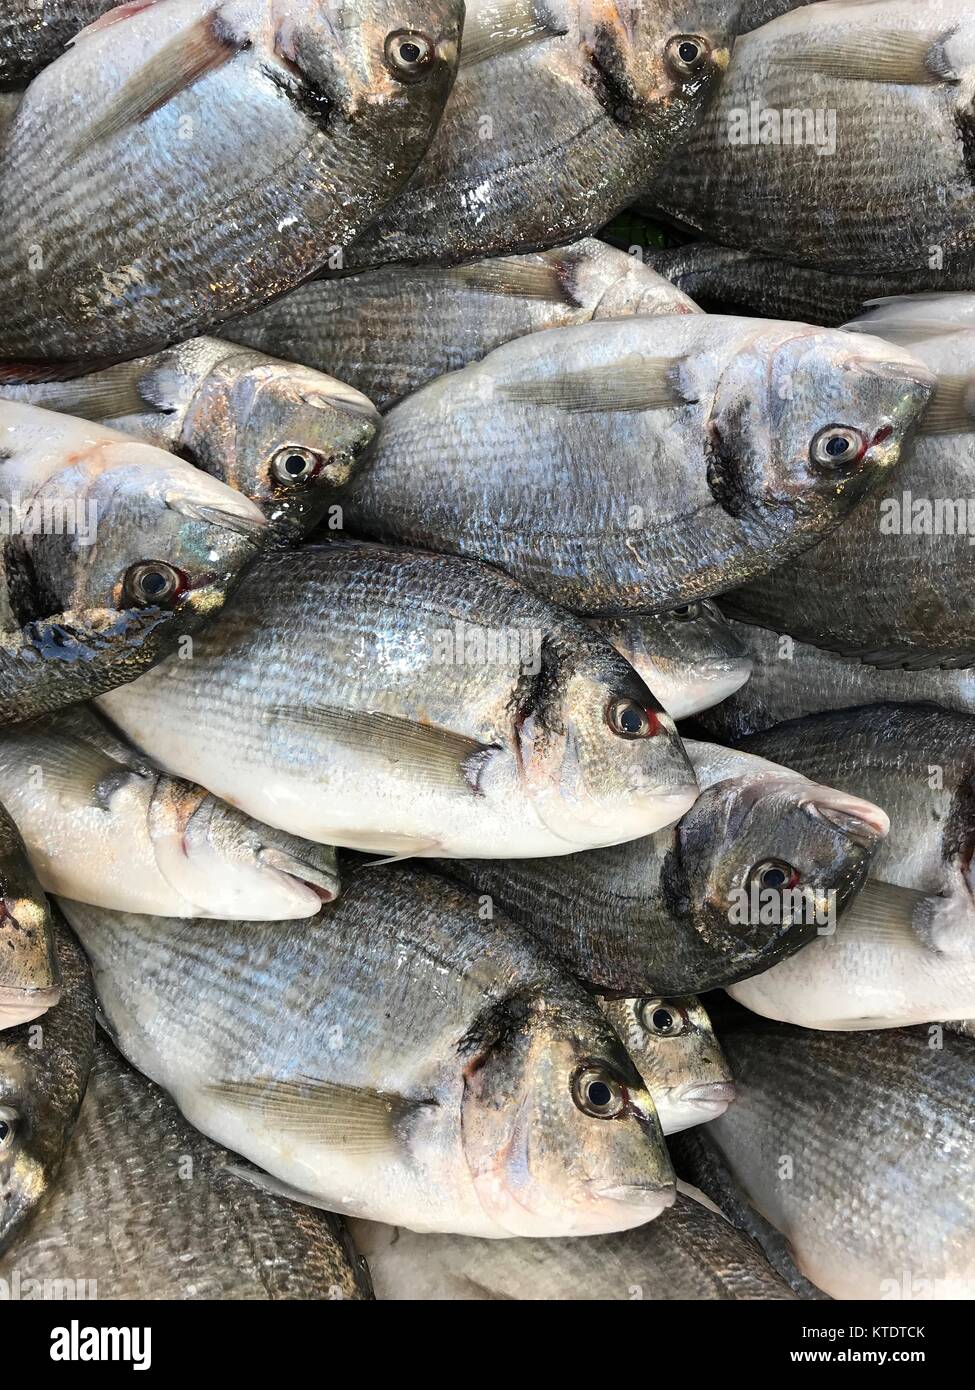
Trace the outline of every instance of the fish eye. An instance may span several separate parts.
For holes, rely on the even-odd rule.
[[[388,35],[384,45],[385,60],[394,77],[405,82],[421,80],[431,68],[435,52],[434,42],[423,33],[411,30],[399,30]]]
[[[277,451],[271,461],[270,469],[273,479],[280,484],[291,486],[309,480],[316,472],[320,463],[320,457],[310,450],[296,446],[288,446]]]
[[[842,469],[858,461],[865,449],[866,441],[864,437],[858,430],[841,426],[830,426],[818,433],[813,440],[810,451],[811,462],[818,467],[830,470]]]
[[[672,68],[685,75],[694,75],[704,67],[710,56],[710,47],[706,40],[697,35],[677,35],[670,39],[665,50],[666,59]]]
[[[662,1037],[678,1037],[689,1029],[689,1022],[686,1012],[678,1006],[658,998],[643,1001],[638,1008],[638,1016],[644,1028],[651,1034]]]
[[[147,561],[131,565],[123,577],[123,593],[127,601],[137,606],[165,604],[177,598],[187,586],[187,577],[180,571],[164,562]]]
[[[783,861],[769,860],[758,864],[751,872],[749,882],[762,889],[775,891],[794,888],[800,882],[800,874],[794,867]]]
[[[698,602],[680,606],[670,610],[672,617],[679,621],[694,621],[700,618],[702,611],[702,605]]]
[[[607,721],[612,731],[620,737],[628,739],[650,738],[659,733],[662,727],[657,716],[653,711],[648,711],[634,701],[627,699],[614,699],[607,706],[606,715]]]
[[[626,1089],[613,1075],[603,1069],[589,1066],[580,1069],[572,1079],[572,1092],[574,1103],[584,1113],[595,1118],[616,1118],[624,1112],[628,1101]]]
[[[8,1109],[0,1109],[0,1156],[6,1154],[13,1146],[17,1128],[17,1118],[16,1113]]]

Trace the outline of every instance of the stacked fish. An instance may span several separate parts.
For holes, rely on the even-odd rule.
[[[972,606],[975,430],[975,23],[962,0],[669,0],[628,10],[605,0],[308,0],[3,0],[0,30],[0,1281],[32,1293],[82,1277],[97,1298],[749,1299],[975,1297],[975,1029],[975,965],[975,610]],[[630,255],[611,244],[622,211],[650,209],[665,249]]]

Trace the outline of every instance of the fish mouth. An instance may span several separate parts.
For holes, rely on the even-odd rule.
[[[679,1102],[691,1104],[706,1111],[721,1113],[736,1099],[737,1091],[733,1082],[712,1082],[691,1086],[681,1092],[678,1097]]]
[[[197,503],[183,499],[169,501],[168,506],[180,515],[192,520],[202,521],[219,529],[229,531],[246,539],[256,546],[262,546],[266,538],[268,527],[268,520],[257,508],[251,515],[210,505]]]
[[[851,795],[824,788],[819,790],[806,802],[806,808],[809,812],[831,823],[862,849],[872,849],[889,834],[890,826],[889,818],[882,809],[871,803]]]
[[[673,1204],[677,1191],[672,1183],[654,1182],[652,1183],[630,1183],[602,1186],[590,1185],[590,1190],[596,1199],[614,1202],[633,1207],[653,1208],[659,1211]]]
[[[331,903],[338,898],[340,891],[340,883],[338,875],[327,870],[323,870],[306,863],[296,856],[276,847],[264,847],[258,851],[257,858],[258,863],[298,881],[317,895],[322,904]]]
[[[13,1028],[38,1018],[59,1002],[62,993],[60,985],[48,989],[34,990],[23,990],[8,988],[0,988],[0,1031]]]

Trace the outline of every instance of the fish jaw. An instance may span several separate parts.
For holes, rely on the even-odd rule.
[[[51,989],[33,990],[0,989],[0,1031],[16,1027],[39,1018],[58,1003],[61,995],[60,986]]]
[[[679,1088],[673,1088],[663,1097],[655,1096],[662,1127],[665,1134],[673,1134],[717,1118],[725,1112],[735,1099],[736,1092],[734,1084],[730,1082],[695,1083]]]

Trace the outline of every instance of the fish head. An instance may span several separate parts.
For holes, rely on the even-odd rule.
[[[331,846],[313,844],[259,822],[200,787],[174,778],[160,777],[148,807],[149,832],[157,865],[174,892],[199,915],[256,921],[309,918],[339,895],[337,854]]]
[[[104,450],[100,468],[86,479],[84,493],[85,534],[76,531],[44,536],[44,546],[34,546],[33,566],[48,612],[94,609],[153,609],[178,615],[185,622],[203,619],[219,611],[244,568],[257,556],[267,537],[266,518],[254,503],[181,459],[134,441],[110,444]]]
[[[51,1103],[49,1090],[31,1055],[32,1025],[24,1024],[0,1033],[0,1250],[4,1249],[29,1218],[50,1188],[63,1152],[62,1118]]]
[[[787,956],[816,935],[830,933],[839,914],[864,882],[877,847],[889,830],[889,820],[880,808],[855,796],[810,782],[786,769],[727,778],[707,788],[677,828],[675,853],[665,867],[668,894],[689,904],[693,928],[710,950],[754,973]]]
[[[904,445],[916,426],[935,387],[935,375],[903,349],[861,336],[797,325],[771,324],[753,328],[745,345],[721,371],[706,424],[707,482],[714,498],[733,516],[755,507],[774,526],[778,516],[800,517],[808,524],[824,524],[842,517],[898,462]]]
[[[200,386],[185,417],[181,438],[195,464],[260,506],[276,539],[286,543],[297,542],[321,521],[336,493],[348,482],[357,461],[377,433],[381,416],[362,393],[318,371],[240,350],[216,364]]]
[[[698,795],[695,776],[673,722],[639,676],[604,637],[581,625],[554,642],[542,641],[536,672],[527,679],[515,716],[515,738],[519,772],[537,814],[550,831],[565,841],[567,848],[612,844],[646,835],[677,821]]]
[[[34,1019],[58,1002],[61,991],[61,976],[55,947],[54,928],[48,902],[29,860],[25,846],[12,820],[0,805],[0,1030],[14,1027]]]
[[[601,1000],[603,1010],[620,1037],[653,1098],[664,1134],[673,1133],[717,1117],[731,1104],[736,1094],[730,1069],[716,1038],[707,1012],[695,995],[669,998],[649,997]]]
[[[753,661],[718,609],[709,601],[697,601],[653,615],[640,615],[611,621],[599,626],[654,693],[674,720],[684,719],[719,703],[740,689],[752,674]]]
[[[482,1015],[464,1041],[462,1133],[465,1156],[482,1208],[509,1235],[593,1234],[626,1229],[652,1219],[674,1201],[673,1175],[653,1101],[615,1032],[589,999],[555,986],[545,994],[508,997]]]

